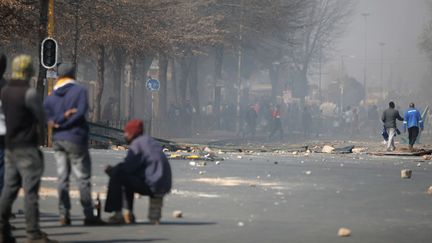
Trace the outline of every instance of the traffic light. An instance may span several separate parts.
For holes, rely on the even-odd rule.
[[[48,69],[53,68],[56,66],[57,62],[57,54],[58,48],[57,43],[54,39],[50,38],[47,38],[43,40],[41,47],[41,62],[42,66]]]

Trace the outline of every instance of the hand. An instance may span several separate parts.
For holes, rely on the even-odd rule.
[[[73,114],[77,112],[77,109],[75,108],[71,108],[73,109],[70,109],[65,112],[64,113],[65,118],[69,119]]]
[[[107,175],[110,176],[113,168],[111,165],[109,165],[105,167],[105,170],[104,170]]]
[[[48,127],[51,128],[59,128],[59,125],[55,123],[53,122],[55,121],[48,121]]]

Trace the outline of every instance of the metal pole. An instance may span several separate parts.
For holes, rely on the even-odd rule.
[[[364,23],[365,30],[364,37],[365,35],[364,44],[364,77],[363,84],[365,91],[365,100],[367,100],[367,17],[371,14],[369,13],[362,13],[362,15],[364,18]]]
[[[47,27],[48,37],[53,37],[54,33],[54,0],[49,0],[48,5],[48,22]],[[50,95],[53,89],[54,83],[54,78],[48,77],[47,80],[47,94]],[[52,147],[52,128],[48,128],[47,141],[47,145],[48,147]]]
[[[237,83],[238,87],[237,92],[237,108],[236,117],[237,115],[236,130],[237,134],[240,134],[241,127],[240,114],[241,91],[241,87],[242,79],[241,81],[242,59],[242,33],[243,27],[242,23],[243,19],[243,0],[241,0],[240,7],[240,16],[239,33],[239,37],[238,58],[238,64]]]
[[[379,43],[380,47],[380,74],[381,88],[381,92],[383,96],[384,93],[384,88],[383,71],[383,55],[385,43],[383,42],[381,42]]]

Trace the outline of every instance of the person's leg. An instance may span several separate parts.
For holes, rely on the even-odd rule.
[[[91,195],[91,161],[90,156],[88,150],[86,146],[78,145],[72,143],[65,144],[65,149],[69,152],[69,156],[73,173],[75,176],[78,184],[78,188],[80,193],[80,200],[85,218],[93,218],[93,203]]]
[[[54,142],[53,146],[54,150],[54,156],[56,160],[57,167],[58,183],[58,194],[59,200],[58,204],[61,221],[62,224],[66,225],[70,224],[70,211],[71,207],[69,193],[69,180],[71,168],[70,166],[70,162],[68,158],[68,154],[65,150],[61,142]]]
[[[389,137],[388,136],[387,148],[388,152],[390,150],[394,150],[395,148],[394,142],[395,130],[394,128],[387,128],[387,132]]]
[[[411,147],[413,147],[413,146],[415,143],[419,133],[419,128],[417,127],[412,127],[411,130],[412,136],[410,142]]]
[[[44,170],[43,156],[42,152],[35,147],[28,147],[30,148],[15,149],[16,154],[15,154],[18,170],[22,177],[22,186],[24,191],[25,199],[24,197],[25,207],[25,215],[27,227],[27,234],[29,239],[40,239],[45,237],[40,230],[39,223],[39,204],[38,206],[39,195],[38,195],[40,184],[40,180]]]
[[[121,211],[122,207],[123,191],[123,187],[121,183],[121,181],[118,175],[116,174],[112,174],[109,179],[108,186],[107,196],[104,211],[107,212],[116,212]]]
[[[409,149],[412,150],[414,142],[414,131],[413,127],[409,128],[408,127],[408,131],[409,145]]]
[[[0,234],[2,238],[3,242],[15,242],[15,240],[12,236],[11,227],[9,223],[9,219],[11,215],[12,205],[18,194],[18,192],[21,186],[21,177],[17,169],[13,154],[10,150],[5,150],[5,171],[4,186],[3,191],[0,198]]]
[[[2,146],[0,146],[0,196],[4,185],[4,179],[5,167],[4,158],[5,148]]]

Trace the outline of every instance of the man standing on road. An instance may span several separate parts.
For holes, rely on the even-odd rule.
[[[413,151],[413,146],[419,134],[419,127],[422,131],[423,129],[423,123],[421,115],[419,111],[415,108],[415,104],[410,102],[409,109],[405,112],[404,117],[404,133],[408,127],[409,141],[409,147],[410,151]]]
[[[101,225],[105,222],[102,221],[93,214],[93,204],[91,194],[91,162],[88,147],[88,138],[89,128],[85,117],[88,110],[88,97],[87,90],[82,86],[76,83],[75,78],[75,68],[71,66],[62,64],[59,68],[58,74],[59,78],[55,84],[53,92],[46,99],[44,103],[45,110],[48,118],[48,126],[53,128],[53,141],[54,155],[56,159],[59,184],[58,188],[59,200],[60,223],[63,227],[71,224],[70,213],[71,206],[69,194],[69,178],[72,170],[76,178],[80,194],[81,204],[83,208],[85,218],[84,225]]]
[[[109,176],[108,190],[105,208],[105,212],[114,212],[114,215],[110,218],[109,222],[118,224],[125,223],[129,224],[134,222],[135,218],[133,214],[134,192],[149,196],[149,208],[148,217],[151,223],[156,224],[160,223],[163,196],[171,190],[172,178],[170,165],[159,143],[149,136],[143,134],[144,126],[142,121],[136,119],[128,122],[125,127],[124,132],[125,139],[130,146],[126,157],[123,162],[119,163],[114,167],[108,166],[105,171]],[[122,215],[122,206],[126,211]]]
[[[6,130],[5,117],[3,111],[1,107],[1,101],[0,104],[0,196],[2,191],[4,183],[4,159],[5,139]],[[6,56],[2,54],[0,57],[0,93],[2,88],[6,85],[6,81],[3,77],[4,74],[6,70],[7,62]]]
[[[390,102],[389,103],[389,108],[384,111],[381,119],[384,124],[384,128],[386,129],[388,136],[387,147],[387,151],[393,151],[395,150],[394,139],[396,132],[397,127],[396,123],[396,119],[400,121],[403,121],[403,119],[400,115],[398,110],[396,108],[395,110],[395,105],[393,101],[392,101]]]
[[[37,95],[36,90],[30,87],[29,82],[34,72],[31,57],[27,55],[20,55],[13,60],[12,67],[12,78],[8,84],[2,89],[1,96],[2,107],[5,115],[6,127],[5,145],[6,149],[5,156],[5,175],[4,186],[0,201],[0,243],[12,243],[16,242],[11,232],[11,227],[9,220],[13,203],[17,196],[21,186],[24,192],[25,219],[26,223],[28,243],[53,243],[58,242],[49,239],[45,233],[40,230],[39,223],[39,208],[38,204],[39,198],[38,194],[40,185],[40,180],[44,169],[43,154],[38,148],[38,144],[44,134],[43,129],[45,122],[44,110],[41,101]]]

